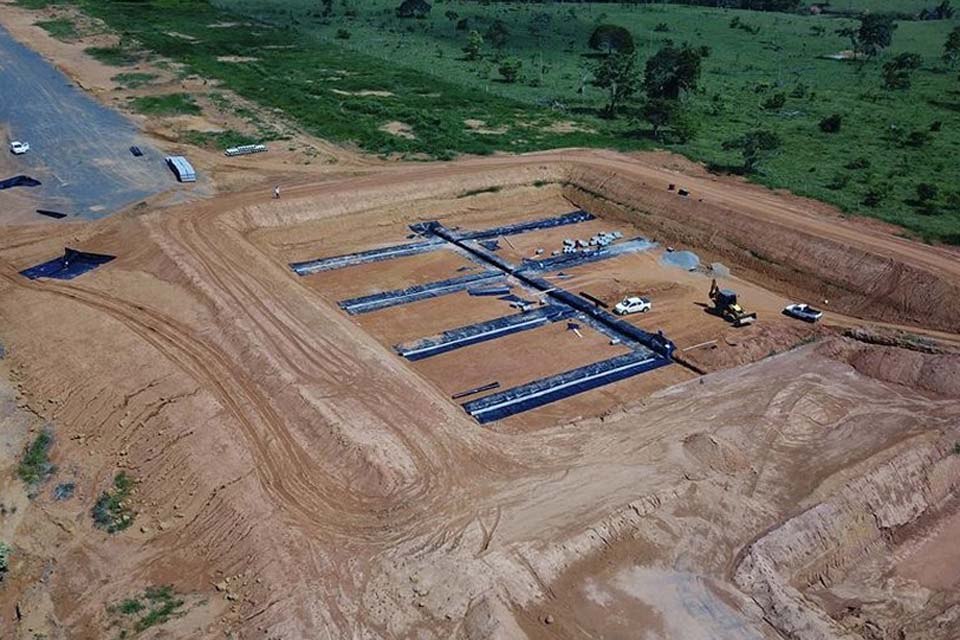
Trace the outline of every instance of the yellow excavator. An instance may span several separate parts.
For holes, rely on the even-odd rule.
[[[709,292],[709,296],[714,306],[712,312],[729,322],[735,327],[740,327],[752,324],[757,318],[757,313],[748,313],[737,303],[737,294],[733,291],[729,289],[721,289],[714,278]]]

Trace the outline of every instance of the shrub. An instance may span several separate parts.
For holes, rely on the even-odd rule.
[[[113,46],[111,47],[89,47],[84,50],[87,54],[93,57],[102,63],[113,66],[128,66],[138,62],[139,56],[135,54],[120,46]]]
[[[917,200],[921,203],[928,203],[936,198],[938,194],[938,189],[935,185],[928,183],[920,183],[916,185],[916,192]]]
[[[350,31],[343,28],[337,29],[336,36],[337,39],[346,40],[350,39],[351,35]]]
[[[853,170],[868,169],[871,165],[871,161],[867,158],[862,156],[852,160],[844,165],[846,169]]]
[[[53,437],[49,430],[45,429],[27,446],[17,468],[17,473],[21,480],[30,487],[35,487],[41,484],[56,471],[56,467],[49,461],[48,453],[53,443]]]
[[[129,500],[133,482],[125,473],[121,472],[115,476],[113,484],[113,491],[103,491],[92,509],[92,516],[97,527],[104,529],[109,533],[114,533],[124,530],[133,524],[135,514],[127,502]]]
[[[850,180],[849,174],[841,173],[837,173],[826,186],[832,190],[842,190],[849,184]]]
[[[510,57],[503,60],[499,66],[498,70],[505,83],[515,83],[520,76],[522,68],[522,61],[518,58],[514,57]]]
[[[865,194],[861,204],[868,207],[874,208],[882,204],[888,197],[891,190],[889,183],[880,183],[869,188]]]
[[[9,569],[9,558],[12,552],[11,546],[4,542],[0,542],[0,580],[2,580],[3,574],[7,573]]]
[[[157,79],[158,75],[151,73],[137,73],[121,73],[112,77],[111,80],[128,88],[139,88],[152,82]]]
[[[909,133],[904,142],[907,146],[918,148],[922,147],[929,143],[932,137],[928,131],[920,130],[916,130]]]
[[[778,110],[782,109],[786,101],[786,93],[778,92],[767,98],[763,103],[763,108],[769,110]]]
[[[819,127],[822,132],[829,133],[836,133],[840,131],[842,124],[842,115],[835,113],[822,119],[819,124]]]
[[[154,115],[175,115],[184,114],[195,115],[201,113],[201,108],[195,102],[191,95],[183,93],[175,93],[152,96],[144,96],[136,98],[131,102],[133,106],[139,113]]]
[[[55,19],[36,22],[35,25],[44,29],[52,36],[58,39],[65,40],[69,40],[75,38],[79,35],[73,22],[65,18],[59,18]]]

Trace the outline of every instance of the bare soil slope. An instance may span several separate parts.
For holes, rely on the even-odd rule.
[[[919,524],[950,517],[960,470],[951,451],[959,432],[960,404],[952,393],[958,357],[947,352],[884,359],[883,349],[837,338],[763,358],[797,343],[792,331],[757,333],[763,345],[742,358],[735,340],[708,368],[761,361],[620,397],[603,414],[512,431],[480,428],[440,389],[288,268],[285,262],[392,243],[406,223],[445,216],[478,225],[509,221],[539,188],[552,204],[563,198],[659,231],[660,239],[719,255],[770,304],[796,291],[830,295],[829,328],[872,319],[955,332],[960,264],[955,254],[807,210],[803,201],[698,175],[679,177],[660,158],[572,151],[431,165],[392,166],[374,175],[291,185],[277,202],[266,187],[198,203],[79,226],[15,228],[0,236],[0,335],[24,405],[53,427],[56,474],[8,529],[15,547],[14,575],[27,565],[45,580],[12,581],[0,591],[0,630],[5,637],[105,637],[117,622],[109,606],[151,585],[170,584],[184,597],[186,614],[163,625],[171,637],[543,637],[620,636],[640,627],[661,638],[806,638],[806,629],[859,634],[855,623],[805,595],[816,585],[865,584],[849,569],[894,547],[896,533],[917,544],[931,538]],[[122,469],[136,479],[134,527],[113,536],[92,526],[91,503]],[[118,255],[113,263],[73,281],[28,281],[16,271],[59,253],[64,245]],[[950,603],[949,580],[922,577],[931,596],[909,628],[922,633]],[[773,254],[792,242],[781,272],[758,267],[749,251]],[[814,555],[797,555],[796,532],[824,543]],[[78,487],[73,499],[57,501],[49,491],[68,478]],[[871,623],[891,628],[892,606],[865,612]],[[666,191],[666,184],[682,180],[693,196],[686,200]],[[364,232],[340,247],[333,234],[350,227]],[[843,270],[851,254],[864,269]],[[494,186],[502,191],[460,198]],[[897,476],[904,455],[911,471]]]

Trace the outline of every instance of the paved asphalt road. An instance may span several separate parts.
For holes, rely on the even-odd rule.
[[[11,198],[4,204],[5,195],[13,191],[28,191],[37,208],[50,209],[87,219],[104,217],[128,204],[168,189],[178,188],[178,183],[163,161],[163,154],[152,146],[134,124],[117,112],[101,105],[85,93],[39,55],[13,39],[7,31],[0,27],[0,124],[5,125],[9,140],[2,140],[4,153],[9,154],[9,141],[18,140],[29,142],[32,150],[23,156],[13,156],[5,164],[13,167],[11,175],[0,175],[0,180],[21,173],[41,180],[42,186],[27,190],[22,188],[0,191],[0,224],[9,214],[15,200]],[[128,149],[131,145],[138,145],[144,151],[144,157],[134,158]],[[37,221],[51,219],[36,215]]]

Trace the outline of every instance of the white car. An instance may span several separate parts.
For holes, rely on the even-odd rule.
[[[648,298],[635,296],[625,298],[614,307],[614,312],[618,315],[626,315],[636,313],[641,313],[646,312],[652,309],[652,303]]]
[[[30,146],[29,143],[17,141],[13,141],[10,145],[11,152],[16,155],[20,155],[24,154],[30,150]]]

